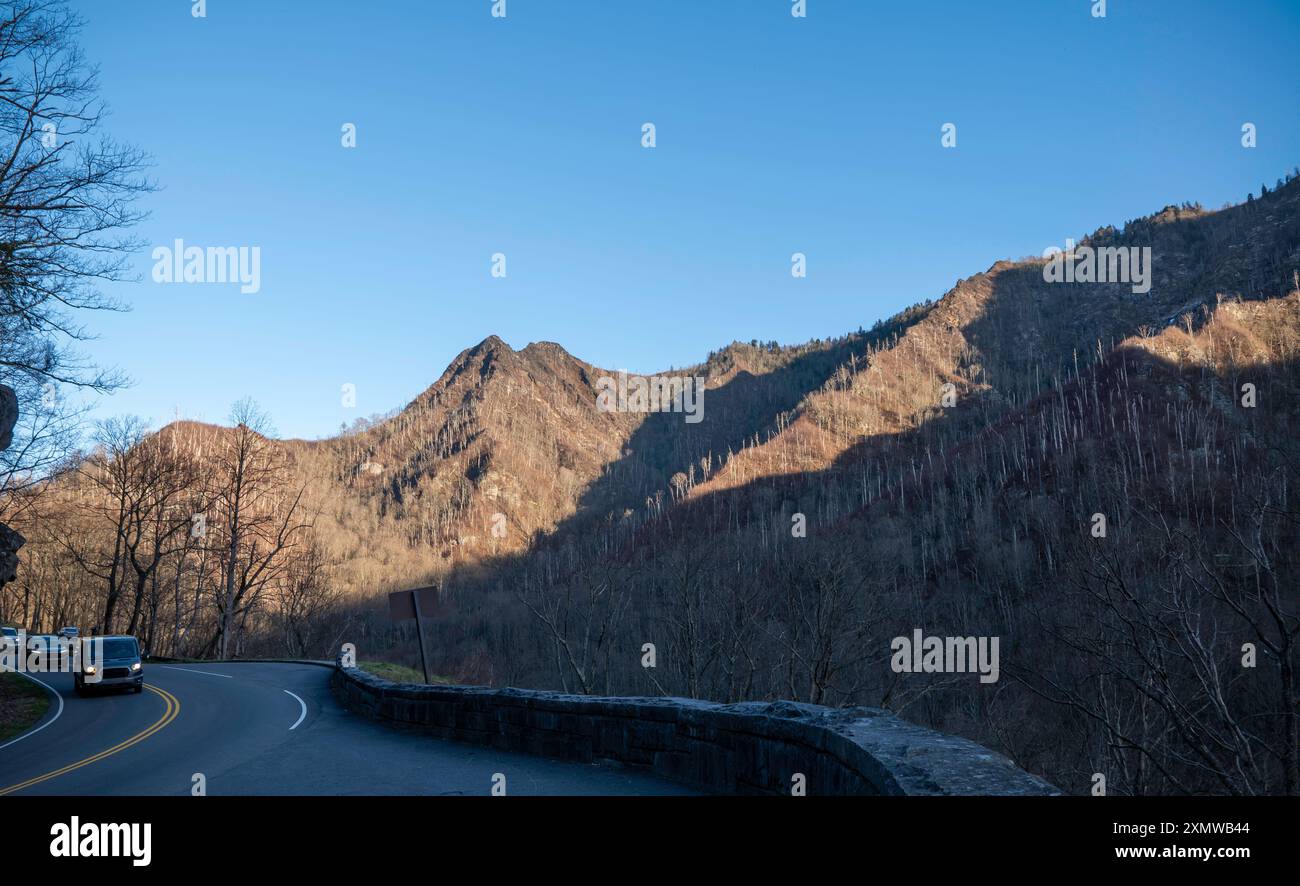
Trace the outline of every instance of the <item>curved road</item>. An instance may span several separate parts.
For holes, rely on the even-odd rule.
[[[69,674],[35,675],[58,694],[44,720],[32,730],[0,746],[0,796],[47,795],[189,795],[196,772],[205,775],[207,795],[490,795],[495,773],[505,774],[507,795],[689,794],[684,787],[633,771],[552,760],[443,741],[383,727],[350,714],[335,702],[329,688],[329,669],[295,664],[223,664],[177,665],[147,664],[145,692],[77,697]]]

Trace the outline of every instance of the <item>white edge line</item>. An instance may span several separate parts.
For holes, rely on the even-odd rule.
[[[214,672],[210,672],[188,668],[184,668],[162,665],[152,665],[152,667],[174,670],[185,672],[196,673],[225,678],[229,679],[233,679],[233,675],[222,674]]]
[[[0,750],[7,748],[41,731],[56,721],[63,712],[64,704],[61,694],[47,684],[25,672],[16,672],[41,685],[58,700],[58,708],[54,716],[40,726],[25,733],[3,745],[0,745]]]
[[[307,707],[304,701],[298,696],[286,689],[285,688],[284,692],[298,701],[302,709],[302,713],[298,719],[290,729],[291,732],[299,726],[307,715]]]

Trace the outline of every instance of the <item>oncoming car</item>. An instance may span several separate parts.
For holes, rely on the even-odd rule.
[[[128,688],[137,694],[143,691],[143,666],[137,640],[131,636],[110,636],[83,639],[80,671],[73,676],[76,693],[83,695],[92,690],[106,690]]]

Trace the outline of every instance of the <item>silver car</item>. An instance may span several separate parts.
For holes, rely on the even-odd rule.
[[[65,659],[69,659],[69,649],[62,639],[54,635],[28,635],[26,642],[29,659],[29,667],[34,670],[52,672],[58,671]]]
[[[74,674],[74,686],[77,693],[83,695],[92,690],[129,688],[137,694],[143,691],[143,666],[138,641],[132,636],[89,637],[83,640],[80,671]]]

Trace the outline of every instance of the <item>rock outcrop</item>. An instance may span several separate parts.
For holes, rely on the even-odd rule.
[[[0,587],[15,580],[18,561],[17,551],[25,544],[25,538],[20,534],[4,524],[0,524]]]
[[[18,405],[15,393],[12,389],[4,385],[0,385],[0,451],[7,449],[12,441],[12,430],[18,418]]]
[[[17,552],[25,542],[23,536],[4,524],[0,524],[0,588],[15,579],[18,562]],[[12,431],[18,417],[18,407],[16,395],[8,386],[0,385],[0,450],[7,449],[12,441]]]

